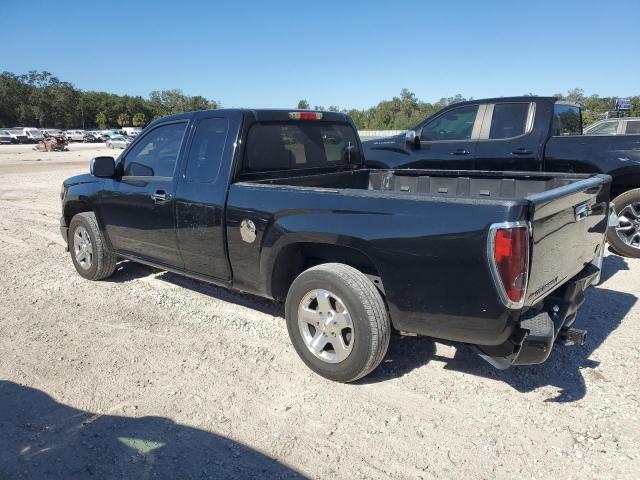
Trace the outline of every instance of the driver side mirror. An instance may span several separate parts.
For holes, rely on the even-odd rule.
[[[419,144],[420,140],[419,136],[416,132],[415,130],[408,130],[405,134],[405,143],[406,143],[408,147],[412,147],[413,148],[417,146]]]
[[[90,164],[90,173],[94,176],[100,178],[113,178],[115,175],[115,161],[113,157],[107,156],[101,156],[92,158]]]

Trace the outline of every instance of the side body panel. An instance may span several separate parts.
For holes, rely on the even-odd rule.
[[[487,232],[490,224],[497,221],[526,219],[526,205],[518,202],[458,199],[454,201],[432,197],[364,193],[353,190],[325,190],[240,183],[230,186],[227,210],[227,235],[230,260],[234,269],[234,287],[254,294],[271,296],[271,274],[279,252],[285,247],[297,243],[323,243],[353,248],[369,258],[383,281],[387,302],[395,328],[441,338],[484,344],[499,344],[508,337],[513,327],[517,313],[507,310],[500,302],[491,279],[486,253]],[[241,234],[242,220],[250,220],[256,225],[256,239],[252,242],[244,241]],[[468,215],[471,208],[475,215]]]
[[[640,187],[640,135],[618,135],[614,136],[600,135],[584,135],[580,136],[554,136],[549,139],[545,148],[545,158],[544,169],[551,172],[588,173],[605,173],[613,176],[612,191],[613,196],[629,189]]]

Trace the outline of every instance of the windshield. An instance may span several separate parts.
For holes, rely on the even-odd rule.
[[[300,169],[341,166],[361,163],[361,157],[355,132],[350,125],[326,122],[274,122],[272,123],[258,123],[252,126],[248,134],[247,147],[244,167],[246,171],[266,171]]]

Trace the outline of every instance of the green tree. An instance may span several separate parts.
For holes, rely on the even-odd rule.
[[[300,109],[309,109],[310,107],[310,106],[307,100],[303,99],[302,99],[298,101],[297,108]]]
[[[147,121],[145,114],[140,112],[135,114],[134,114],[132,118],[132,125],[135,127],[143,127],[146,125]]]
[[[107,118],[104,112],[100,111],[96,116],[96,122],[97,126],[101,129],[106,129],[107,127]]]
[[[125,113],[120,113],[122,114],[119,114],[116,120],[117,124],[121,127],[129,126],[130,124],[130,117],[129,115]]]

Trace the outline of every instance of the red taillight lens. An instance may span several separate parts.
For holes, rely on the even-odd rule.
[[[495,231],[495,236],[493,240],[493,263],[498,279],[502,284],[497,286],[502,288],[504,293],[509,301],[517,304],[523,301],[527,285],[529,253],[529,234],[527,226],[519,226],[515,227],[497,228]]]

